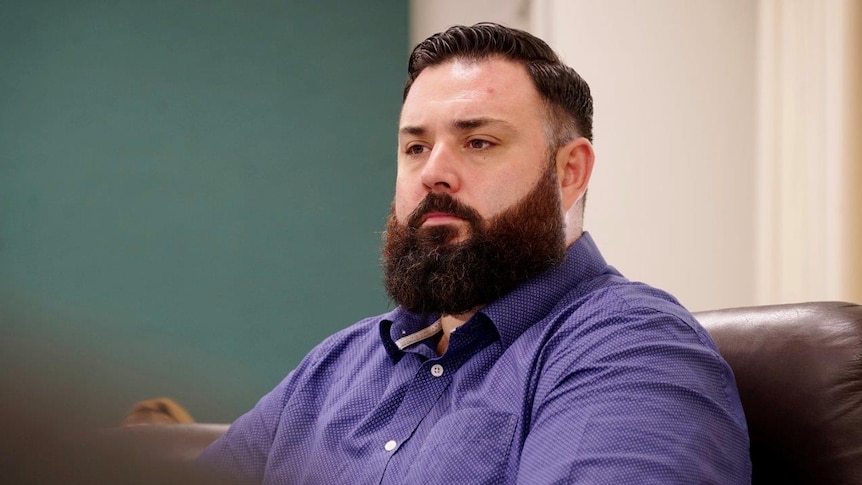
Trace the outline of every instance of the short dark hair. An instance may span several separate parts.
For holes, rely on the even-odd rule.
[[[548,113],[548,140],[552,148],[556,148],[579,136],[592,140],[593,101],[588,85],[574,69],[562,63],[557,54],[542,40],[527,32],[493,23],[479,23],[472,26],[454,26],[442,32],[433,35],[416,46],[410,56],[408,64],[408,75],[403,94],[405,101],[414,81],[425,68],[442,64],[454,59],[481,60],[497,56],[520,63],[526,68],[537,90],[545,102]]]

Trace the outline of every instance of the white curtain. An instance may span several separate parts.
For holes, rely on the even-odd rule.
[[[862,302],[862,98],[860,94],[862,62],[862,9],[858,0],[761,0],[759,5],[758,86],[759,113],[758,117],[757,252],[757,299],[760,304],[812,300],[846,300]]]

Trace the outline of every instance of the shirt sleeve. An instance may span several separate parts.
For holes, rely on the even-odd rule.
[[[750,461],[748,457],[748,435],[732,373],[702,329],[677,317],[646,309],[618,315],[603,322],[586,326],[591,333],[570,336],[549,355],[538,384],[529,428],[524,442],[517,482],[525,484],[562,483],[612,483],[620,485],[713,483],[718,484],[750,483]]]
[[[281,416],[285,400],[290,393],[291,386],[296,371],[293,371],[274,389],[259,400],[256,406],[236,420],[230,427],[226,433],[206,448],[196,461],[207,471],[221,478],[239,481],[243,483],[261,483],[270,451]]]

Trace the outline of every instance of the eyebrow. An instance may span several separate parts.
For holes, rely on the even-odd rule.
[[[407,135],[420,137],[426,134],[427,130],[423,127],[419,126],[406,126],[399,129],[399,135]]]
[[[490,125],[498,125],[510,130],[514,129],[513,125],[507,121],[500,119],[485,117],[473,118],[460,120],[456,120],[450,124],[453,130],[463,132]],[[403,135],[420,136],[424,136],[428,132],[427,128],[420,126],[406,126],[399,129],[399,134]]]
[[[462,120],[457,120],[451,124],[453,128],[458,131],[466,131],[490,125],[499,125],[509,129],[513,128],[511,124],[505,120],[486,117],[477,118]]]

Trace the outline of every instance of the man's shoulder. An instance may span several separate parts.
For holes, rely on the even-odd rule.
[[[603,369],[619,377],[620,382],[645,382],[650,379],[659,379],[663,374],[671,375],[678,384],[702,390],[722,399],[730,409],[737,409],[736,392],[732,384],[732,373],[711,338],[690,312],[668,293],[642,283],[619,281],[584,294],[564,311],[559,313],[545,330],[542,358],[548,364],[545,368],[546,377],[556,382],[570,378],[572,373],[581,374]],[[638,378],[623,377],[630,374]]]
[[[355,363],[357,356],[361,356],[364,360],[372,359],[374,354],[383,351],[383,347],[380,343],[378,324],[386,315],[384,314],[363,319],[330,335],[315,346],[303,357],[299,363],[282,381],[273,392],[283,400],[284,396],[304,387],[319,388],[332,380],[341,378],[342,374],[355,368]]]
[[[324,339],[307,355],[309,356],[318,359],[329,353],[349,350],[352,347],[360,346],[365,347],[369,345],[373,342],[380,342],[374,337],[379,335],[379,325],[381,321],[387,318],[388,313],[376,315],[364,318],[332,334]]]
[[[558,332],[582,342],[595,339],[610,343],[615,340],[632,341],[689,341],[701,344],[713,351],[716,346],[694,317],[676,298],[664,291],[643,283],[618,278],[596,286],[570,299],[555,311],[559,318],[555,323]]]
[[[694,321],[694,317],[677,299],[668,292],[641,282],[627,280],[621,278],[585,293],[578,304],[584,310],[597,313],[598,316],[616,317],[622,315],[665,315],[670,318],[686,321]]]

